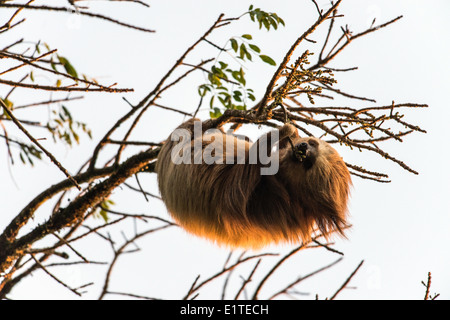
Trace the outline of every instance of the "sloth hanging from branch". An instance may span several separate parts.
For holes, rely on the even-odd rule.
[[[161,196],[169,211],[177,222],[189,232],[234,247],[245,247],[258,248],[271,243],[307,241],[316,227],[326,236],[337,230],[341,235],[346,226],[347,204],[351,181],[349,172],[341,157],[328,143],[313,137],[300,138],[296,128],[288,123],[278,131],[273,131],[263,136],[253,144],[245,140],[220,132],[202,132],[201,123],[199,119],[188,121],[180,126],[165,143],[160,152],[156,168]],[[186,133],[179,143],[172,141],[180,136],[180,131]],[[200,134],[195,137],[195,124],[200,127]],[[272,150],[276,140],[280,144],[277,151]],[[269,170],[265,175],[263,169],[270,164]],[[264,163],[265,155],[271,162]],[[182,161],[177,161],[178,155]]]
[[[334,233],[345,236],[344,232],[348,225],[348,202],[352,183],[351,175],[386,183],[387,174],[370,171],[359,166],[346,163],[330,143],[338,142],[342,145],[373,151],[398,164],[408,171],[416,172],[378,147],[376,143],[391,139],[402,141],[401,137],[415,131],[425,131],[402,120],[403,116],[395,111],[402,107],[426,107],[426,105],[397,105],[393,102],[392,106],[357,109],[346,107],[305,107],[296,97],[303,93],[313,105],[315,96],[331,98],[322,91],[343,95],[349,98],[373,102],[372,99],[350,95],[332,87],[335,82],[332,71],[350,71],[329,68],[325,66],[353,40],[391,24],[401,17],[379,26],[373,27],[355,36],[347,29],[328,54],[324,54],[337,14],[338,1],[327,13],[320,12],[319,20],[295,42],[276,71],[261,101],[248,111],[231,105],[230,99],[220,99],[226,109],[223,114],[216,109],[211,115],[212,119],[203,122],[194,118],[179,126],[162,146],[155,169],[162,198],[175,221],[189,232],[229,247],[258,248],[274,243],[293,243],[309,241],[315,232],[327,237]],[[299,44],[309,36],[323,21],[331,20],[327,37],[316,63],[308,68],[310,52],[306,50],[293,64],[289,65],[291,58]],[[234,123],[231,129],[236,130],[243,123],[269,125],[278,129],[264,135],[255,143],[212,128],[220,128],[227,123]],[[220,80],[226,80],[227,64],[220,61],[218,67],[213,67],[209,75],[212,85],[201,86],[203,98],[216,82],[215,90],[224,90]],[[311,125],[323,131],[322,137],[329,135],[337,139],[327,141],[314,137],[302,124]],[[405,127],[407,131],[395,132],[385,124],[393,122]],[[244,85],[242,72],[232,76]],[[370,139],[354,139],[355,135],[362,132]],[[236,41],[231,41],[233,50],[238,53]],[[390,112],[376,117],[375,111]],[[335,122],[335,126],[330,128],[325,122]],[[263,56],[263,60],[271,64],[270,58]],[[247,54],[240,49],[241,58]],[[252,39],[250,35],[242,35],[247,39]],[[302,138],[298,133],[299,128],[302,132]],[[235,94],[238,101],[241,94]]]
[[[307,242],[315,230],[326,236],[336,232],[343,236],[347,223],[347,207],[351,183],[350,173],[341,157],[330,144],[314,137],[300,137],[297,128],[289,123],[289,116],[284,108],[284,126],[263,135],[254,143],[217,129],[208,129],[208,121],[203,125],[199,119],[192,119],[179,126],[166,141],[161,149],[156,167],[160,192],[168,210],[179,225],[191,233],[231,247],[258,248],[275,243],[287,243]],[[272,95],[266,103],[262,102],[247,114],[267,120],[273,117],[273,110],[283,106],[283,101],[289,93],[303,89],[304,85],[315,81],[322,84],[333,84],[332,72],[328,70],[309,71],[305,69],[310,54],[307,50],[291,67],[284,70],[286,80]],[[313,94],[322,91],[308,87],[306,91],[311,100]]]
[[[338,20],[344,16],[336,13],[341,0],[331,2],[331,8],[325,12],[316,5],[320,17],[293,44],[278,67],[258,104],[254,93],[246,84],[244,64],[256,57],[273,66],[277,65],[274,60],[262,53],[249,34],[231,37],[222,48],[212,36],[214,32],[246,16],[267,30],[280,28],[285,22],[276,14],[251,7],[241,16],[228,18],[222,13],[207,31],[181,54],[173,65],[137,104],[131,106],[107,131],[76,175],[72,176],[51,156],[52,161],[67,175],[67,179],[49,187],[23,207],[0,234],[0,299],[5,298],[24,277],[31,275],[65,246],[82,240],[99,230],[91,229],[79,236],[79,231],[89,223],[90,217],[99,215],[107,222],[99,228],[109,228],[123,221],[153,220],[162,225],[137,233],[118,250],[111,238],[105,237],[115,256],[108,271],[100,298],[113,293],[108,291],[110,272],[120,254],[128,252],[125,248],[144,236],[176,225],[160,217],[136,215],[110,210],[110,196],[120,185],[147,196],[158,197],[143,190],[137,175],[142,171],[157,173],[162,197],[174,219],[187,231],[231,247],[258,248],[272,243],[297,242],[335,234],[343,235],[349,225],[347,208],[352,176],[387,183],[388,174],[367,169],[354,163],[355,159],[344,161],[332,145],[359,151],[367,151],[397,164],[407,171],[417,174],[412,168],[383,149],[382,142],[395,140],[401,142],[406,135],[425,130],[408,122],[402,110],[428,107],[422,104],[409,103],[372,106],[375,100],[355,95],[335,86],[334,73],[352,71],[358,68],[336,69],[329,64],[356,40],[398,21],[401,16],[379,26],[374,23],[365,31],[353,34],[345,24],[337,28]],[[2,121],[16,125],[31,142],[24,144],[10,136],[5,126],[3,138],[12,161],[10,146],[19,146],[31,163],[31,157],[40,158],[39,140],[31,136],[14,116],[19,108],[80,99],[69,96],[14,108],[10,95],[16,88],[72,92],[77,91],[121,92],[130,90],[103,86],[77,77],[69,62],[50,50],[38,57],[39,45],[15,54],[15,46],[24,43],[20,40],[3,49],[4,58],[16,60],[20,65],[3,73],[19,72],[26,65],[87,85],[85,89],[73,84],[61,87],[18,80],[1,79],[3,84],[13,88],[0,101],[4,110]],[[135,129],[144,123],[144,114],[155,107],[185,115],[188,119],[163,143],[131,140]],[[165,105],[163,98],[190,75],[203,71],[208,82],[199,86],[200,103],[188,111]],[[225,124],[230,124],[234,134],[243,123],[275,128],[254,143],[223,130]],[[47,10],[68,11],[62,8],[7,3],[0,7],[17,9],[3,29],[10,30],[24,21],[12,22],[21,10]],[[362,102],[363,106],[325,106],[314,101],[318,98],[329,101],[338,96]],[[198,62],[188,61],[201,45],[213,48],[215,57]],[[324,23],[329,23],[322,46],[315,50],[313,32]],[[210,97],[210,120],[195,121],[202,104]],[[308,66],[309,51],[293,52],[307,41],[309,50],[316,52],[316,61]],[[48,68],[54,63],[49,54],[55,55],[65,69],[64,73]],[[53,210],[48,211],[47,219],[33,220],[38,211],[45,211],[50,202],[54,203]],[[142,151],[123,159],[130,146]],[[135,175],[139,189],[126,183]],[[59,117],[72,124],[71,115],[66,112]],[[35,244],[43,239],[52,244],[45,248]],[[233,59],[219,60],[220,54],[225,53]],[[109,214],[121,217],[107,223]],[[204,282],[192,287],[190,294],[202,286]],[[112,159],[109,152],[115,145],[117,149]],[[133,26],[105,17],[128,28]],[[106,18],[86,11],[84,15]],[[303,242],[292,254],[308,245]],[[83,190],[75,196],[72,192],[76,188]],[[178,92],[171,92],[171,96],[183,96]],[[90,261],[75,252],[85,263]],[[134,27],[147,33],[152,30]],[[74,259],[66,265],[80,262]],[[32,71],[28,76],[34,82]],[[119,128],[126,130],[121,136]],[[70,290],[81,296],[75,288]],[[251,259],[239,259],[241,263]]]

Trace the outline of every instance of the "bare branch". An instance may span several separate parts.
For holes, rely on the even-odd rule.
[[[238,300],[240,295],[244,290],[247,284],[251,282],[252,280],[252,278],[262,260],[263,259],[259,259],[255,265],[255,266],[252,270],[248,277],[243,283],[241,287],[237,293],[234,299],[234,300]]]
[[[81,294],[76,290],[70,287],[62,281],[60,280],[46,269],[32,253],[30,253],[30,255],[35,262],[44,272],[61,285],[69,290],[76,295],[81,297]]]
[[[364,260],[360,262],[360,263],[357,267],[352,273],[346,280],[343,284],[335,293],[330,299],[330,300],[334,300],[342,290],[344,290],[347,286],[351,280],[356,274],[363,264],[364,262]]]
[[[303,243],[299,246],[294,249],[277,262],[273,267],[260,282],[253,295],[252,300],[258,300],[258,297],[260,292],[262,288],[269,279],[280,266],[295,254],[304,249],[306,248],[309,243]],[[321,235],[315,237],[311,240],[316,240],[323,236]]]
[[[264,97],[258,105],[259,114],[263,113],[263,109],[272,97],[272,93],[276,83],[281,76],[282,72],[287,66],[295,50],[302,41],[312,33],[316,30],[316,28],[326,20],[337,8],[340,4],[342,0],[338,0],[325,14],[320,16],[318,20],[301,36],[296,40],[290,49],[285,56],[282,62],[275,73],[270,82],[266,90]]]
[[[304,276],[300,277],[294,281],[292,282],[284,288],[279,291],[271,296],[268,300],[272,300],[281,295],[285,294],[289,294],[289,290],[301,282],[318,274],[326,270],[331,268],[343,260],[343,258],[340,258],[330,264],[324,266]]]
[[[68,172],[53,155],[49,152],[30,134],[15,117],[2,100],[0,98],[0,104],[2,107],[4,111],[12,120],[21,131],[40,149],[44,152],[51,161],[58,167],[75,186],[81,191],[81,187],[78,184]]]
[[[266,254],[261,254],[248,257],[241,260],[240,260],[234,264],[229,267],[225,268],[219,272],[209,278],[205,280],[199,284],[194,286],[188,293],[184,298],[183,300],[187,300],[192,294],[196,292],[205,285],[210,282],[226,273],[230,272],[232,270],[238,266],[248,261],[258,258],[270,256],[278,256],[278,254],[264,253]]]
[[[125,249],[131,244],[132,244],[137,240],[147,235],[158,231],[163,230],[171,226],[172,225],[167,225],[153,229],[148,230],[144,232],[140,233],[136,235],[131,239],[126,241],[119,249],[115,251],[113,260],[112,261],[108,269],[104,283],[104,285],[101,293],[99,297],[99,300],[101,300],[109,293],[108,289],[111,275],[114,267],[119,257],[124,253],[125,253]]]
[[[154,30],[144,28],[136,26],[126,23],[120,21],[100,14],[97,14],[79,10],[74,11],[73,9],[65,7],[41,6],[26,5],[16,4],[10,4],[0,3],[0,8],[19,8],[29,10],[43,11],[60,12],[70,13],[100,19],[114,23],[118,25],[137,30],[150,33],[154,33]]]

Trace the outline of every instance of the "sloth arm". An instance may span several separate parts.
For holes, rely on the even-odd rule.
[[[282,149],[289,148],[291,147],[288,139],[294,139],[299,136],[297,130],[292,124],[286,124],[279,129],[279,140],[274,139],[273,135],[275,131],[270,131],[262,136],[253,144],[246,144],[246,149],[247,157],[245,165],[240,165],[234,166],[235,168],[231,170],[234,176],[230,179],[236,179],[240,181],[239,186],[243,192],[243,195],[247,201],[249,200],[253,193],[258,192],[261,183],[265,188],[276,189],[282,184],[278,181],[278,177],[276,174],[273,176],[267,176],[261,175],[261,168],[267,165],[261,163],[259,157],[256,164],[250,164],[250,153],[257,151],[258,156],[261,147],[266,147],[269,158],[275,144],[278,142],[280,143],[279,149],[281,154]]]
[[[258,152],[260,147],[264,144],[266,144],[268,153],[267,156],[270,156],[272,150],[275,144],[279,141],[279,149],[280,151],[286,148],[291,146],[288,139],[295,139],[299,137],[297,129],[293,125],[289,124],[286,124],[278,130],[279,136],[278,140],[274,139],[273,137],[274,130],[270,131],[259,138],[251,148],[258,148]],[[270,141],[270,144],[267,143]]]

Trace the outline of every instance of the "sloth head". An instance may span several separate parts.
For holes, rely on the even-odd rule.
[[[296,143],[291,151],[291,152],[295,160],[299,161],[303,166],[306,171],[312,168],[319,154],[319,148],[320,140],[313,138],[301,138],[296,141]]]
[[[346,165],[339,154],[331,145],[324,141],[313,137],[307,138],[297,138],[293,140],[293,147],[287,147],[281,157],[280,174],[289,193],[297,196],[297,200],[305,208],[304,212],[315,220],[317,226],[325,235],[334,229],[343,234],[343,230],[346,226],[347,206],[351,183],[351,177]]]
[[[337,165],[339,169],[345,168],[343,174],[347,173],[346,167],[341,157],[338,153],[331,145],[324,141],[314,137],[300,138],[299,137],[293,140],[293,145],[290,147],[285,149],[284,155],[281,154],[283,161],[285,161],[287,165],[297,172],[297,173],[302,172],[303,174],[308,173],[312,175],[319,172],[325,173],[329,173],[328,170],[333,169],[329,166]],[[326,169],[326,172],[321,172]]]

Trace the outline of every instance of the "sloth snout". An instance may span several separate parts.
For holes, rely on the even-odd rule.
[[[306,151],[308,148],[308,144],[305,142],[303,142],[298,145],[297,146],[298,149],[302,151]]]

